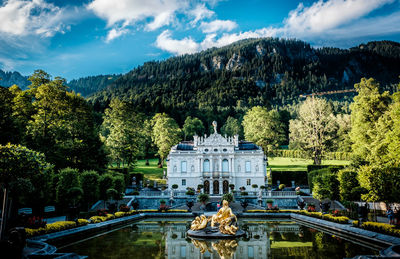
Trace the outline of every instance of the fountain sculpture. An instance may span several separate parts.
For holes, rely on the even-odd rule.
[[[193,237],[204,238],[214,238],[212,239],[221,238],[233,238],[242,236],[246,233],[242,230],[238,230],[237,218],[230,207],[228,201],[223,200],[223,205],[221,209],[215,214],[209,217],[207,217],[204,215],[199,216],[194,219],[191,224],[190,230],[187,232],[189,236]]]

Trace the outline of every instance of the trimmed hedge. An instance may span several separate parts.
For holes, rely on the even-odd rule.
[[[295,185],[308,185],[307,171],[272,171],[271,178],[272,176],[272,185],[276,185],[278,180],[279,180],[281,184],[285,184],[287,186],[291,186],[291,181],[295,180]]]
[[[339,173],[337,172],[345,167],[343,166],[339,166],[321,165],[308,165],[307,168],[308,175],[307,173],[308,181],[308,185],[311,191],[313,187],[313,179],[318,175],[322,175],[326,173]]]
[[[346,166],[340,165],[307,165],[307,172],[315,171],[316,170],[329,168],[332,171],[330,172],[335,172],[335,173],[344,168]]]
[[[301,158],[304,159],[309,159],[310,157],[307,153],[301,150],[284,150],[280,149],[282,150],[277,150],[273,151],[273,155],[276,157]],[[326,152],[323,157],[322,159],[325,160],[351,160],[352,153],[348,152]]]

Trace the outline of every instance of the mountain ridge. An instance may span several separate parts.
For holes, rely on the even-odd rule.
[[[90,96],[89,100],[94,103],[97,109],[104,109],[112,98],[118,98],[132,102],[140,110],[146,112],[161,112],[178,113],[181,119],[188,115],[188,111],[200,110],[206,107],[213,109],[217,107],[226,107],[230,109],[240,106],[249,107],[256,105],[283,105],[298,102],[301,94],[325,91],[349,89],[363,77],[373,77],[382,83],[382,87],[387,87],[399,81],[400,69],[400,44],[392,41],[376,41],[346,49],[326,47],[322,48],[314,48],[308,43],[298,40],[288,40],[272,38],[242,40],[227,46],[205,50],[198,53],[172,57],[163,61],[153,61],[147,62],[116,79],[112,84]]]

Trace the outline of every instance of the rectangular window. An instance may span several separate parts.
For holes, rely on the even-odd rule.
[[[186,186],[186,179],[182,179],[182,186]]]
[[[182,173],[186,173],[187,171],[187,162],[186,161],[182,161],[181,164],[181,171]]]
[[[251,179],[247,179],[246,182],[247,186],[250,186],[251,184]]]
[[[250,161],[246,161],[245,164],[245,171],[246,173],[250,173],[251,171],[251,162]]]
[[[227,161],[226,159],[222,161],[222,172],[228,172],[229,170],[228,159]]]

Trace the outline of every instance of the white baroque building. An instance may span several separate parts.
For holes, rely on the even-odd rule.
[[[261,186],[266,184],[266,170],[267,160],[261,147],[258,146],[253,143],[239,140],[237,135],[233,137],[224,137],[217,133],[216,128],[216,122],[213,122],[214,129],[214,133],[209,136],[200,137],[195,135],[193,141],[184,141],[172,147],[167,159],[167,166],[168,187],[178,184],[178,190],[184,191],[188,186],[196,189],[199,184],[204,185],[204,192],[213,195],[220,195],[229,192],[229,185],[234,184],[236,190],[243,186],[249,191],[252,190],[252,185],[255,184]]]

